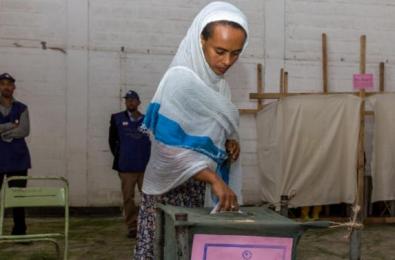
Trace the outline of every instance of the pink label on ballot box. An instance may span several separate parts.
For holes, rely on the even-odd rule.
[[[354,74],[353,77],[353,85],[354,89],[373,89],[373,74]]]
[[[196,234],[194,236],[191,260],[291,260],[293,239],[292,238],[276,237],[241,236],[225,235],[212,235]]]

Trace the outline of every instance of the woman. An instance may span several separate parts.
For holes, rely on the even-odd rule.
[[[223,76],[239,57],[247,42],[248,26],[245,16],[233,5],[223,2],[213,2],[208,5],[197,15],[182,42],[168,70],[162,79],[147,111],[144,125],[153,134],[151,157],[145,173],[143,188],[143,195],[139,215],[137,242],[134,259],[153,259],[153,243],[155,226],[155,203],[161,203],[187,207],[203,207],[206,185],[209,187],[206,193],[212,192],[220,211],[238,210],[238,201],[241,191],[241,172],[239,160],[238,127],[239,116],[238,109],[230,102],[230,90]]]

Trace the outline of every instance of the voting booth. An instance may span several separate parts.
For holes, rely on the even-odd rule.
[[[235,259],[242,260],[267,260],[278,259],[287,260],[296,259],[296,248],[299,240],[306,229],[328,227],[330,223],[322,221],[318,222],[299,223],[280,215],[266,207],[242,207],[240,213],[232,212],[219,213],[210,215],[210,209],[204,208],[185,208],[166,205],[159,205],[155,239],[155,259],[174,260],[215,260],[222,259],[231,260]]]

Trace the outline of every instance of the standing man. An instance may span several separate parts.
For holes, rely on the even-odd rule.
[[[0,187],[3,182],[4,176],[10,177],[13,176],[27,176],[27,172],[31,165],[29,150],[25,141],[25,137],[29,136],[30,128],[28,109],[26,105],[14,99],[13,95],[15,88],[15,79],[8,73],[0,74]],[[14,226],[12,230],[12,235],[22,235],[26,234],[25,214],[24,208],[13,208],[13,216]],[[26,180],[10,181],[10,187],[26,187]]]
[[[150,148],[151,144],[148,135],[140,131],[139,128],[144,120],[144,115],[137,109],[141,102],[138,95],[135,91],[130,90],[124,97],[125,101],[126,110],[112,115],[110,124],[109,137],[109,143],[111,151],[114,156],[113,169],[118,171],[121,182],[123,196],[123,200],[125,220],[128,230],[127,237],[132,238],[136,237],[138,209],[135,204],[134,199],[135,189],[136,183],[140,192],[141,192],[143,180],[143,175],[150,156]]]

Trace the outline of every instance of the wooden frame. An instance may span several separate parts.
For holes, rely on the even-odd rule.
[[[363,89],[358,92],[343,92],[329,93],[328,64],[328,53],[327,36],[324,32],[322,35],[322,73],[323,83],[322,87],[323,93],[288,93],[288,73],[281,67],[280,75],[279,93],[264,93],[262,85],[262,68],[259,63],[257,68],[258,78],[257,93],[249,93],[250,99],[258,100],[256,109],[248,109],[240,110],[241,113],[255,114],[263,108],[262,100],[269,99],[280,99],[285,96],[324,94],[353,94],[359,96],[362,103],[360,109],[360,128],[358,140],[357,163],[357,193],[356,200],[353,206],[354,212],[354,220],[360,223],[372,224],[395,223],[395,217],[365,218],[365,208],[367,204],[367,197],[365,197],[365,152],[364,148],[365,128],[365,116],[374,116],[374,111],[365,111],[365,101],[367,96],[384,93],[385,85],[384,77],[385,73],[385,66],[382,61],[379,65],[379,92],[367,92]],[[360,259],[361,255],[361,229],[351,228],[350,255],[350,259]],[[359,73],[366,74],[366,35],[360,36],[360,56]],[[395,207],[394,201],[391,206]]]

